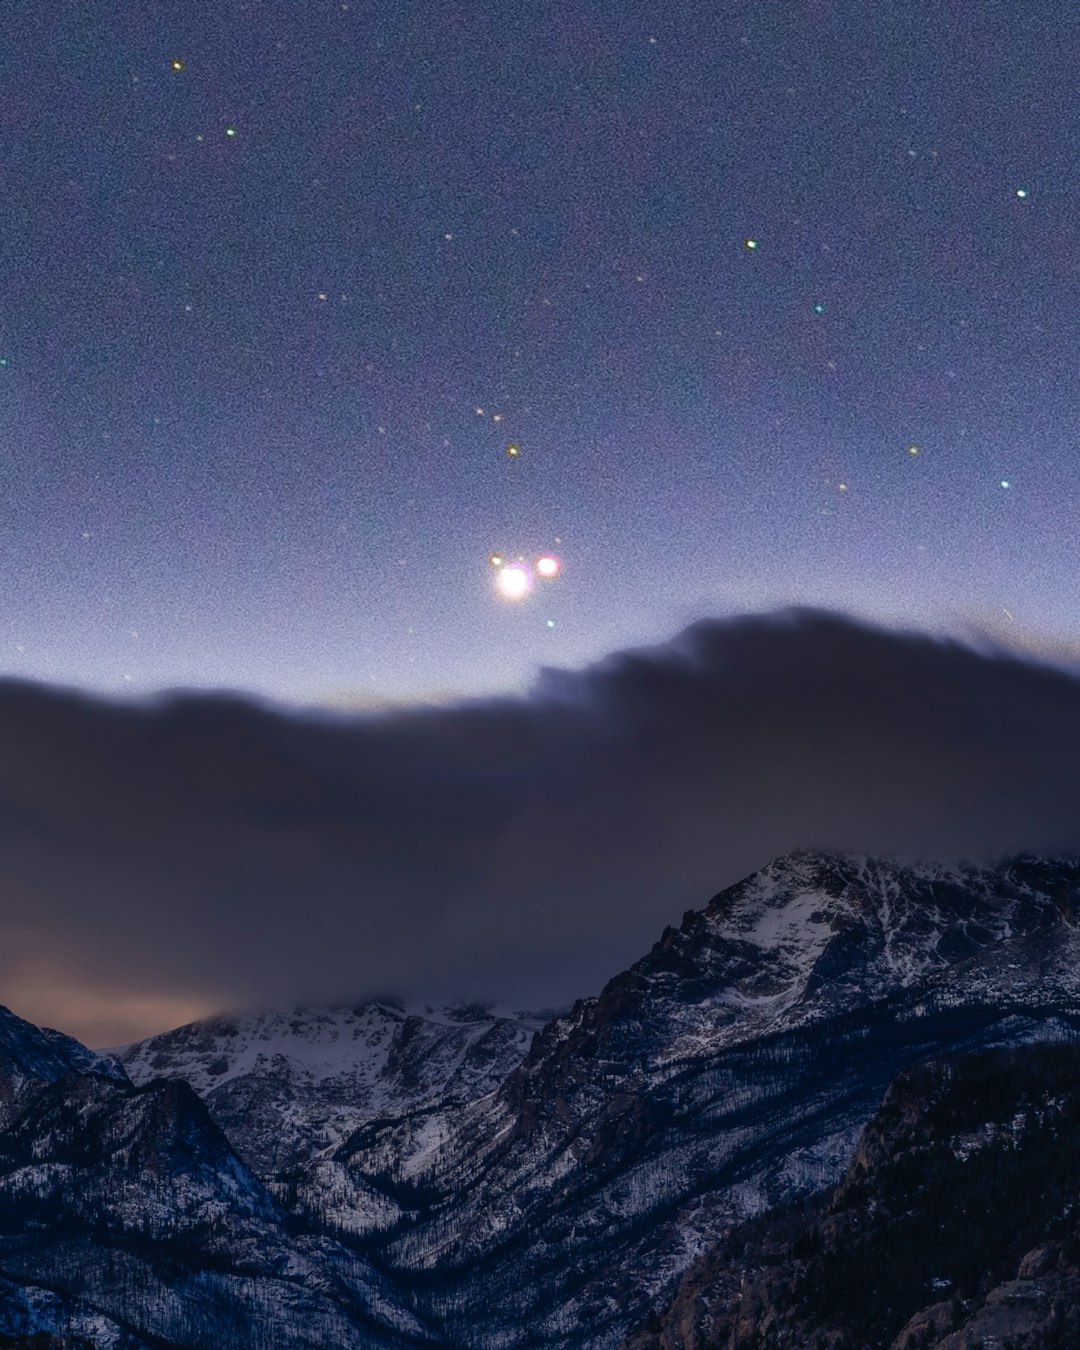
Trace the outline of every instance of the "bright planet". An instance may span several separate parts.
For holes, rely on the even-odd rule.
[[[532,585],[532,578],[528,568],[518,564],[512,564],[502,568],[498,571],[496,583],[501,594],[504,598],[515,601],[523,599],[528,595]]]

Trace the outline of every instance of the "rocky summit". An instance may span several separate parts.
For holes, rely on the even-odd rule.
[[[16,1067],[0,1149],[0,1280],[0,1331],[82,1336],[105,1346],[452,1346],[467,1350],[603,1350],[661,1313],[688,1274],[740,1225],[842,1182],[859,1138],[893,1080],[916,1065],[1000,1047],[1071,1041],[1080,1029],[1080,860],[1018,857],[996,866],[941,865],[802,851],[777,860],[668,929],[648,954],[591,998],[547,1022],[490,1010],[412,1010],[385,1004],[197,1024],[122,1052],[133,1083],[114,1060],[43,1061],[36,1077]]]

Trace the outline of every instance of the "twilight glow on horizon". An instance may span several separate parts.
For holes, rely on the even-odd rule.
[[[0,664],[6,674],[114,693],[226,686],[293,701],[413,699],[520,689],[540,666],[578,666],[616,647],[663,639],[696,618],[803,603],[941,631],[966,625],[1069,644],[1079,608],[1076,353],[1080,348],[1080,125],[1074,115],[1080,21],[1057,4],[810,1],[793,5],[565,2],[519,6],[351,0],[139,6],[24,6],[11,17],[0,59],[0,296],[4,604]]]

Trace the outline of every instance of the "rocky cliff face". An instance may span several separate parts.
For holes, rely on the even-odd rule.
[[[841,1180],[860,1132],[898,1072],[945,1054],[1071,1038],[1080,1032],[1080,861],[1021,857],[996,868],[915,865],[805,852],[782,859],[692,913],[598,995],[546,1023],[525,1054],[533,1024],[482,1010],[416,1011],[377,1004],[337,1013],[231,1020],[184,1029],[124,1053],[135,1088],[113,1064],[45,1065],[0,1130],[0,1273],[26,1303],[36,1282],[69,1305],[112,1320],[105,1335],[143,1337],[147,1344],[237,1347],[452,1345],[462,1350],[602,1350],[668,1300],[685,1272],[733,1226]],[[38,1327],[54,1334],[90,1334],[64,1310]],[[211,1114],[185,1085],[153,1079],[161,1071],[195,1083]],[[0,1285],[0,1329],[23,1331],[6,1317]]]
[[[864,1131],[843,1182],[810,1204],[783,1210],[739,1227],[686,1274],[670,1306],[626,1342],[625,1350],[754,1350],[783,1345],[840,1350],[958,1350],[973,1346],[1008,1346],[1013,1350],[1075,1346],[1080,1337],[1080,1046],[1030,1047],[926,1064],[901,1074]]]

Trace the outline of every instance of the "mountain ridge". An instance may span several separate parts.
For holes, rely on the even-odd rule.
[[[835,1179],[882,1090],[907,1061],[945,1050],[1072,1034],[1080,1011],[1076,978],[1080,946],[1055,897],[1064,885],[1071,900],[1080,885],[1080,861],[1022,856],[997,866],[918,864],[806,852],[780,860],[732,887],[664,933],[646,956],[542,1030],[522,1064],[495,1093],[466,1107],[423,1154],[393,1129],[354,1142],[344,1162],[375,1186],[409,1185],[428,1195],[427,1209],[378,1250],[389,1270],[425,1270],[451,1289],[431,1300],[436,1317],[450,1314],[453,1333],[480,1349],[522,1343],[514,1327],[530,1326],[530,1344],[578,1348],[566,1328],[591,1325],[590,1346],[613,1344],[626,1299],[655,1294],[727,1224],[776,1201]],[[481,1279],[501,1290],[497,1310],[486,1328],[458,1317],[456,1308],[476,1300]],[[552,1272],[550,1252],[563,1250],[567,1274]],[[782,1150],[783,1168],[772,1173],[768,1149]],[[861,1081],[846,1081],[847,1064],[860,1067]]]
[[[735,1224],[840,1181],[862,1128],[899,1072],[936,1056],[1080,1037],[1080,858],[1021,855],[994,864],[929,864],[804,850],[781,858],[722,891],[663,933],[641,959],[544,1025],[465,1005],[452,1014],[369,1003],[346,1010],[251,1015],[244,1031],[222,1019],[179,1029],[123,1052],[138,1087],[93,1069],[99,1058],[68,1066],[76,1079],[31,1087],[45,1103],[0,1130],[0,1215],[11,1186],[20,1128],[52,1157],[65,1138],[52,1123],[66,1095],[91,1101],[85,1127],[114,1138],[101,1122],[156,1102],[168,1135],[190,1119],[194,1151],[176,1174],[209,1177],[195,1262],[216,1262],[213,1217],[232,1184],[249,1196],[249,1238],[232,1229],[225,1249],[247,1245],[252,1292],[276,1310],[267,1345],[308,1345],[289,1320],[292,1292],[310,1280],[321,1293],[304,1325],[343,1346],[426,1345],[471,1350],[608,1350],[674,1293],[687,1270]],[[140,1164],[122,1228],[129,1243],[141,1208],[154,1205],[153,1166]],[[30,1266],[10,1266],[23,1237],[0,1230],[0,1278],[29,1279]],[[116,1148],[92,1171],[95,1185],[116,1188]],[[181,1065],[203,1087],[202,1117],[175,1076]],[[84,1255],[81,1263],[105,1281],[101,1315],[117,1313],[116,1289]],[[70,1299],[67,1257],[57,1245],[56,1287]],[[248,1349],[222,1321],[214,1331],[223,1350]],[[164,1209],[159,1239],[168,1247],[185,1212],[179,1201],[171,1229]],[[348,1073],[336,1074],[343,1040],[353,1057]],[[104,1221],[119,1203],[102,1194],[98,1217]],[[278,1153],[266,1141],[275,1129],[286,1142]],[[132,1325],[149,1328],[146,1307]]]
[[[299,1006],[286,1013],[272,1010],[204,1019],[114,1051],[134,1082],[143,1083],[162,1075],[185,1078],[200,1093],[242,1154],[262,1176],[285,1170],[333,1151],[362,1124],[373,1117],[408,1114],[438,1102],[461,1103],[492,1090],[521,1058],[545,1016],[478,1002],[438,1005],[382,999],[337,1007]]]

